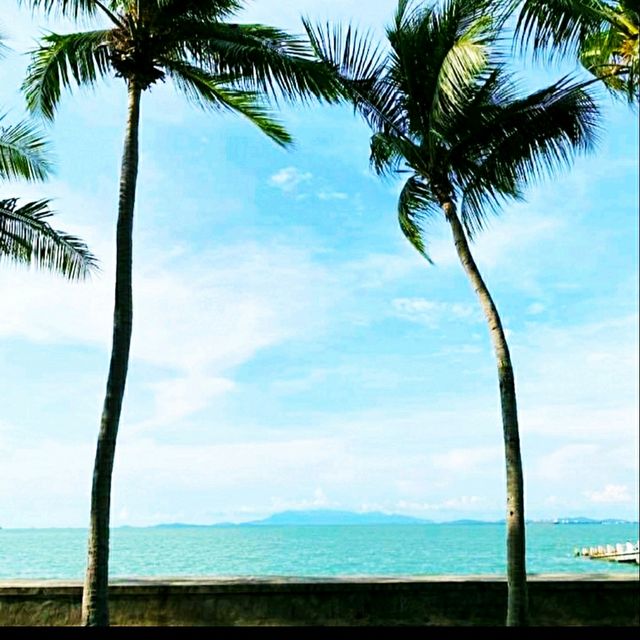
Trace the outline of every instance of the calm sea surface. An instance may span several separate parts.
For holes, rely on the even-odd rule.
[[[156,576],[402,576],[457,574],[505,574],[505,534],[503,525],[439,525],[269,526],[210,528],[118,528],[111,532],[111,577]],[[586,525],[529,524],[528,529],[528,572],[533,573],[583,573],[610,572],[638,575],[638,566],[578,558],[572,555],[575,547],[612,544],[638,540],[638,524]],[[0,529],[0,578],[82,578],[85,561],[86,531],[81,529]]]

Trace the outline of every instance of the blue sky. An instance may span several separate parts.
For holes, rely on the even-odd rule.
[[[402,238],[395,216],[398,183],[377,179],[368,168],[368,130],[346,107],[285,108],[280,115],[296,139],[295,150],[281,150],[236,116],[200,113],[163,85],[143,97],[140,174],[135,227],[134,332],[130,370],[114,474],[112,524],[141,525],[175,521],[202,523],[250,520],[284,509],[332,508],[397,512],[435,520],[504,517],[504,462],[495,366],[482,314],[455,256],[445,223],[433,224],[429,243],[436,266],[429,266]],[[603,96],[603,134],[597,153],[577,161],[574,169],[529,190],[526,202],[508,206],[475,243],[474,251],[508,329],[518,388],[528,517],[584,516],[638,518],[638,123],[630,109]],[[102,272],[86,283],[71,284],[49,275],[2,264],[0,331],[0,526],[86,526],[92,465],[109,358],[117,188],[126,99],[123,83],[115,80],[63,99],[56,123],[48,129],[57,161],[57,174],[45,185],[1,184],[5,194],[55,198],[56,225],[84,237],[101,260]],[[392,16],[395,0],[379,0],[364,13],[359,2],[332,0],[255,0],[240,17],[300,31],[299,15],[354,21],[379,32]],[[0,64],[1,101],[17,119],[22,107],[17,91],[26,63],[23,53],[44,26],[67,28],[21,12],[11,2],[3,4],[2,28],[15,52]],[[527,66],[530,86],[559,77],[561,70]]]

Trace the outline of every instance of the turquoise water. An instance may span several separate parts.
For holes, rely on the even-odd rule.
[[[112,531],[110,568],[112,577],[157,576],[373,576],[401,576],[457,574],[505,574],[505,526],[496,524],[464,525],[425,525],[279,526],[205,528],[119,528]],[[638,540],[638,524],[594,525],[558,525],[533,523],[527,526],[528,573],[621,573],[638,575],[638,566],[585,559],[573,556],[574,548]],[[81,529],[1,529],[0,534],[0,578],[82,579],[85,560],[86,531]]]

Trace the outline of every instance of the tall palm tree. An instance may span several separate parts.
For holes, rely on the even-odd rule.
[[[97,265],[96,260],[83,242],[75,237],[52,228],[47,219],[53,215],[47,200],[43,200],[21,204],[16,197],[0,199],[0,258],[55,271],[70,279],[84,278]],[[0,113],[0,181],[19,179],[38,181],[45,179],[50,170],[45,141],[33,125],[25,121],[3,126],[5,116]],[[0,57],[5,49],[0,37]]]
[[[509,11],[517,12],[516,38],[523,48],[531,44],[535,56],[545,55],[548,59],[558,54],[577,56],[581,64],[615,94],[625,96],[630,103],[637,103],[640,98],[640,0],[512,0]]]
[[[242,7],[242,0],[43,0],[25,0],[34,8],[58,12],[70,18],[102,18],[107,27],[63,35],[52,33],[43,38],[40,48],[35,51],[24,85],[28,107],[52,119],[62,91],[76,85],[93,85],[99,78],[111,74],[124,79],[128,93],[128,111],[121,169],[118,213],[115,303],[111,360],[99,434],[93,478],[87,568],[83,592],[82,620],[85,625],[109,625],[107,592],[108,582],[109,527],[111,482],[116,442],[128,365],[132,323],[132,229],[138,169],[138,137],[141,95],[159,81],[169,78],[186,97],[205,109],[234,111],[247,118],[278,144],[287,145],[292,140],[284,127],[272,118],[267,109],[267,97],[291,99],[335,98],[336,90],[333,78],[324,65],[315,59],[306,41],[276,28],[257,24],[238,24],[227,21]]]
[[[589,96],[566,79],[525,97],[518,97],[516,83],[507,71],[500,48],[498,22],[491,16],[495,3],[490,0],[447,0],[434,7],[400,0],[393,23],[387,30],[388,48],[384,50],[350,28],[305,25],[317,54],[338,73],[357,110],[365,117],[373,132],[370,148],[372,167],[381,175],[409,174],[399,197],[398,213],[401,230],[416,249],[428,259],[425,222],[440,216],[449,225],[459,260],[479,300],[487,322],[497,363],[506,464],[506,513],[508,600],[507,625],[527,624],[527,596],[523,478],[513,365],[499,313],[471,252],[470,241],[482,230],[489,214],[498,212],[504,201],[522,198],[523,189],[534,179],[568,164],[574,152],[589,150],[594,140],[597,110]]]

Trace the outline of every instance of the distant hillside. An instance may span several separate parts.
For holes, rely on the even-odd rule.
[[[286,511],[274,514],[264,519],[245,523],[245,525],[259,526],[264,525],[363,525],[396,524],[408,525],[413,524],[425,524],[431,521],[395,514],[387,514],[380,512],[370,512],[360,513],[336,510],[310,510],[306,511]]]
[[[285,511],[273,514],[263,519],[252,521],[237,523],[226,522],[207,525],[203,524],[170,523],[155,525],[155,528],[168,528],[175,529],[184,528],[255,526],[333,525],[382,525],[386,524],[403,525],[432,524],[455,525],[489,525],[504,524],[505,520],[487,521],[471,519],[464,519],[442,522],[436,522],[398,514],[388,514],[380,512],[367,512],[361,513],[342,510],[319,510]],[[582,517],[564,517],[551,520],[527,520],[527,524],[537,523],[550,524],[627,524],[636,522],[619,519],[607,519],[599,520]]]

